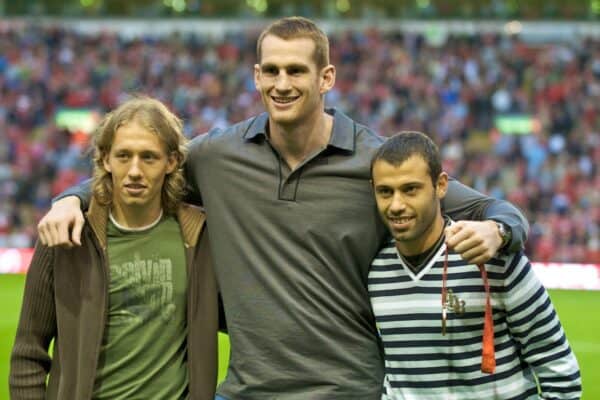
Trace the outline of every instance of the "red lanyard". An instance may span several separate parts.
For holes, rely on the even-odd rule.
[[[482,356],[481,371],[485,373],[494,373],[496,365],[494,343],[494,327],[493,322],[489,283],[486,270],[483,264],[478,265],[483,281],[485,290],[486,300],[484,318],[484,323],[482,345]],[[442,335],[446,335],[446,330],[448,302],[447,276],[448,262],[448,250],[446,247],[443,267],[442,286],[442,294],[441,298],[442,306]]]

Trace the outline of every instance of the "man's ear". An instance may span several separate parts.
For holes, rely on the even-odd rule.
[[[321,70],[320,81],[320,86],[319,90],[322,95],[326,93],[332,89],[335,83],[336,75],[336,70],[334,66],[330,64],[326,66]]]
[[[447,192],[448,186],[448,174],[445,172],[441,172],[438,177],[437,181],[436,190],[437,197],[440,199],[444,198]]]
[[[109,155],[107,154],[105,154],[102,159],[103,160],[103,164],[104,168],[107,172],[112,173],[110,165],[108,161],[109,157]]]
[[[167,174],[170,174],[175,171],[177,167],[178,161],[177,153],[173,151],[169,154],[167,162]]]
[[[260,84],[259,86],[260,70],[260,66],[259,64],[255,64],[254,67],[254,82],[256,90],[259,90]]]

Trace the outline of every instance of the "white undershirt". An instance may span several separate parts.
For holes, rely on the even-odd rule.
[[[140,227],[125,227],[118,223],[115,219],[111,211],[109,209],[109,216],[110,220],[119,230],[127,232],[136,232],[145,231],[150,229],[157,225],[160,221],[163,215],[163,211],[161,207],[160,213],[155,221],[154,221],[147,225]]]

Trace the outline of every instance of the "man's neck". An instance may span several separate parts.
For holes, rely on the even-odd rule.
[[[117,203],[113,203],[110,210],[111,216],[117,224],[124,228],[133,229],[146,228],[157,222],[162,216],[162,208],[160,205],[152,207],[129,207],[121,205]]]
[[[439,248],[441,244],[445,239],[444,228],[449,224],[449,220],[444,217],[441,228],[437,237],[435,241],[426,248],[421,251],[414,254],[409,255],[403,254],[398,248],[398,253],[404,260],[407,267],[411,269],[414,274],[417,274],[426,266],[433,255]]]
[[[432,223],[430,227],[423,232],[419,237],[411,241],[396,241],[396,246],[400,254],[407,257],[416,256],[420,254],[425,253],[435,244],[443,233],[446,222],[444,218],[438,210],[438,215]]]
[[[291,169],[294,169],[308,157],[316,152],[317,150],[325,148],[329,142],[333,128],[333,117],[325,112],[321,112],[313,118],[308,118],[298,125],[282,125],[274,123],[269,119],[269,135],[271,143]]]

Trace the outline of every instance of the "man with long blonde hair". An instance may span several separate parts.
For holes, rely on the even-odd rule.
[[[82,246],[74,248],[48,247],[38,243],[28,274],[18,331],[11,359],[10,387],[12,399],[48,398],[53,399],[75,399],[188,398],[208,400],[213,398],[216,381],[216,334],[217,326],[216,287],[208,259],[207,239],[204,230],[205,215],[200,209],[183,204],[184,182],[181,168],[186,153],[181,121],[160,102],[150,98],[138,97],[127,101],[103,119],[94,137],[94,161],[93,196],[86,218],[87,223],[82,235]],[[50,356],[48,346],[54,339],[54,354]]]

